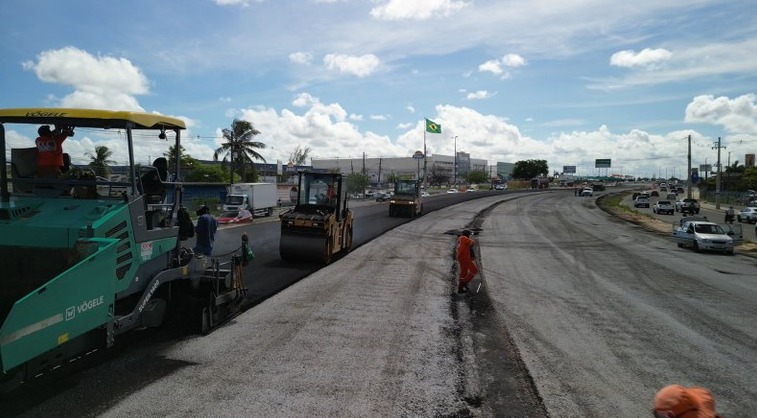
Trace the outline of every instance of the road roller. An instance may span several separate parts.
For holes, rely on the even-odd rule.
[[[297,199],[294,207],[280,215],[281,225],[281,232],[279,250],[283,261],[307,261],[329,264],[335,255],[348,252],[352,246],[353,228],[353,213],[347,206],[347,191],[341,174],[333,173],[300,172],[298,176]]]
[[[421,193],[420,181],[416,180],[399,179],[395,183],[394,193],[389,202],[389,216],[393,217],[404,216],[408,216],[413,218],[422,214],[423,210],[423,205]]]

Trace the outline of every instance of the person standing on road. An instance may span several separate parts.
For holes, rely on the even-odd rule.
[[[468,291],[468,285],[479,271],[475,261],[475,241],[470,237],[472,233],[470,229],[465,229],[458,238],[456,248],[456,258],[459,265],[458,293],[464,293]]]
[[[715,402],[711,393],[708,389],[700,387],[686,387],[679,385],[669,385],[658,391],[654,398],[652,411],[655,418],[724,418],[715,411]]]
[[[196,244],[193,250],[196,254],[201,254],[210,257],[212,254],[214,239],[218,225],[218,221],[210,213],[210,209],[204,205],[195,212],[198,214],[197,224],[195,228],[196,236]]]

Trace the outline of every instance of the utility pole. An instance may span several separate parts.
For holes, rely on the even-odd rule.
[[[456,187],[457,181],[457,161],[456,144],[458,136],[454,136],[453,138],[454,142],[454,146],[453,167],[453,182]]]
[[[690,200],[692,197],[692,191],[691,191],[693,183],[691,177],[692,177],[691,158],[691,135],[688,135],[688,158],[687,181],[687,196]]]
[[[720,209],[720,203],[719,199],[720,197],[721,183],[721,179],[722,175],[721,170],[720,150],[726,148],[725,146],[721,146],[721,139],[722,138],[718,137],[717,145],[711,148],[717,148],[717,161],[716,184],[716,209]]]

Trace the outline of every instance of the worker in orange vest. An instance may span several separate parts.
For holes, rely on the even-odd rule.
[[[464,293],[468,291],[468,285],[479,271],[475,261],[475,241],[470,237],[472,233],[470,229],[464,229],[458,238],[456,248],[456,259],[459,265],[459,270],[458,293]]]

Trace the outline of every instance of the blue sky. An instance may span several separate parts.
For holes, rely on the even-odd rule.
[[[209,159],[220,142],[220,131],[237,118],[249,120],[261,133],[257,138],[268,146],[261,152],[268,162],[287,161],[295,147],[310,147],[314,158],[381,157],[409,156],[424,145],[423,120],[427,117],[442,125],[442,134],[426,134],[428,153],[452,155],[457,135],[457,149],[493,163],[545,158],[552,172],[574,164],[580,173],[595,174],[594,159],[612,158],[612,172],[642,176],[684,175],[688,135],[692,137],[692,165],[716,162],[716,138],[722,137],[721,162],[743,162],[745,153],[757,153],[757,17],[753,0],[644,0],[626,1],[604,0],[166,0],[100,1],[6,0],[0,12],[0,67],[3,77],[0,107],[70,107],[142,110],[180,117],[188,123],[184,146],[194,158]],[[109,145],[120,163],[127,155],[120,141],[81,131],[64,145],[76,163],[84,163],[96,144]],[[145,162],[166,151],[167,143],[157,140],[138,144],[137,157]],[[13,130],[8,135],[12,144],[32,143],[32,132]]]

